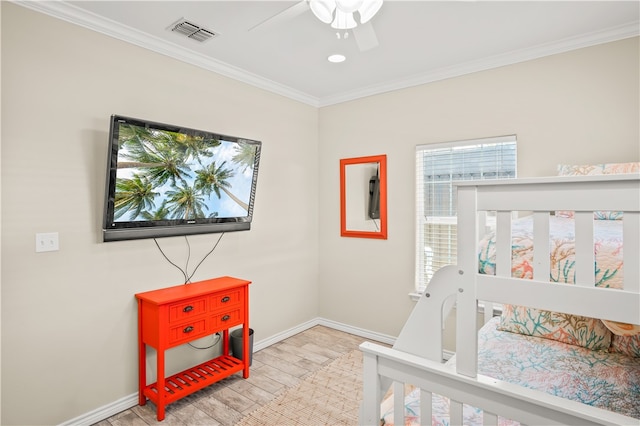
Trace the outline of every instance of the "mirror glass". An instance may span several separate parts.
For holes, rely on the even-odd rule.
[[[340,160],[341,232],[341,236],[348,237],[387,239],[386,178],[386,155],[373,156],[344,159]]]

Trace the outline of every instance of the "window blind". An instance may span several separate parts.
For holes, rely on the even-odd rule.
[[[443,144],[421,145],[416,147],[416,290],[422,293],[436,271],[443,266],[457,263],[457,198],[453,182],[459,181],[515,178],[517,161],[516,150],[516,135],[461,141]]]

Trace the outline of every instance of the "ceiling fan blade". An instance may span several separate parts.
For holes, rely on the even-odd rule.
[[[310,9],[306,0],[300,0],[295,4],[267,19],[261,22],[250,28],[248,31],[262,30],[287,21],[294,18]]]
[[[378,40],[376,34],[372,25],[370,21],[360,25],[353,29],[352,31],[356,40],[359,50],[363,52],[374,48],[378,46]]]

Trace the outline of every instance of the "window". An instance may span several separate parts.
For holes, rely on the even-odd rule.
[[[421,145],[416,147],[416,291],[422,293],[435,272],[441,267],[457,263],[457,201],[454,182],[459,181],[516,178],[516,135],[463,141],[441,144]],[[491,227],[490,218],[487,225]]]

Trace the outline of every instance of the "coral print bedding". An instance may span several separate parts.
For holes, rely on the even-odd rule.
[[[484,326],[479,336],[478,372],[481,374],[582,403],[640,419],[640,359],[605,350],[597,351],[553,340],[500,331],[497,326],[499,319],[494,318]]]
[[[640,359],[605,351],[597,351],[548,339],[501,331],[497,328],[501,319],[496,317],[483,326],[478,335],[478,373],[487,376],[575,401],[640,419]],[[411,389],[405,398],[405,425],[420,425],[420,389]],[[450,426],[449,400],[434,394],[432,406],[432,425]],[[465,405],[463,411],[463,425],[483,425],[482,410]],[[393,394],[381,404],[382,424],[388,426],[393,425]],[[519,424],[510,420],[498,417],[498,424],[503,426]],[[448,363],[455,363],[455,355]]]
[[[602,164],[580,165],[558,165],[558,176],[598,175],[619,174],[640,173],[640,162],[630,162],[626,163],[610,163]]]
[[[631,162],[627,163],[614,163],[604,164],[582,165],[558,165],[558,176],[584,176],[607,175],[617,174],[640,173],[640,162]],[[619,220],[623,217],[622,212],[600,211],[595,211],[593,217],[597,220]],[[573,217],[573,211],[557,211],[556,216],[571,218]]]

